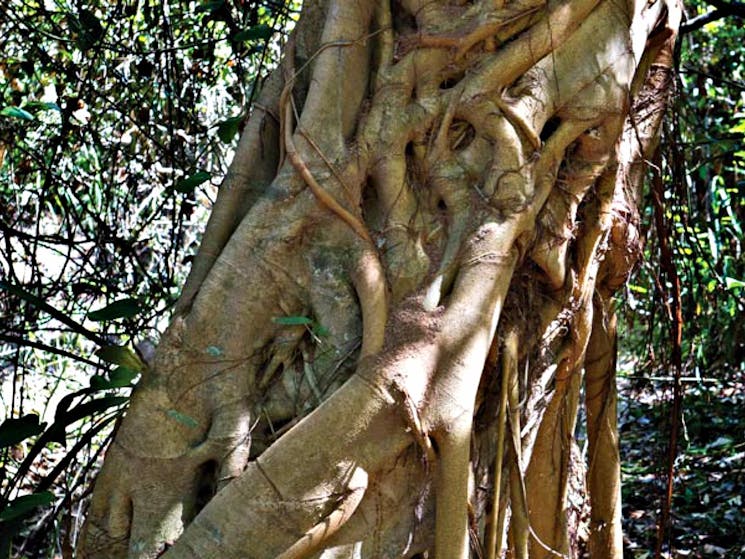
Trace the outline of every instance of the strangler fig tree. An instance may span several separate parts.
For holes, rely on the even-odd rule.
[[[590,497],[588,548],[595,558],[621,558],[619,467],[614,376],[615,330],[613,299],[640,255],[638,201],[671,86],[671,52],[681,8],[672,0],[475,0],[307,0],[279,67],[267,78],[251,111],[172,321],[136,390],[99,475],[78,551],[80,558],[255,559],[434,557],[438,559],[502,556],[532,558],[573,556],[579,539],[577,513],[567,500],[571,493]],[[583,467],[573,437],[581,401],[586,407],[589,450]]]

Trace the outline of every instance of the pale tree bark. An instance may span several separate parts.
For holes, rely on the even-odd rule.
[[[529,558],[573,556],[579,538],[568,492],[587,492],[591,508],[588,546],[594,558],[621,558],[619,455],[616,424],[614,292],[623,285],[639,254],[637,205],[649,154],[655,147],[670,85],[670,55],[681,8],[671,0],[612,2],[604,0],[548,1],[308,0],[279,69],[266,79],[220,193],[172,323],[136,390],[98,478],[78,555],[87,558],[338,558],[503,556]],[[586,407],[589,458],[583,482],[574,435],[583,393]]]

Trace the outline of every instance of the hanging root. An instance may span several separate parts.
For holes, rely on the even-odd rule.
[[[363,253],[351,275],[360,305],[363,325],[362,346],[360,353],[360,359],[373,355],[382,348],[388,315],[388,295],[385,274],[378,256],[371,248]]]
[[[591,520],[588,546],[592,556],[616,559],[623,557],[623,546],[621,524],[620,462],[618,436],[615,373],[616,320],[609,301],[596,301],[597,307],[594,318],[592,332],[587,350],[585,383],[589,456],[587,480],[591,509]]]
[[[508,399],[508,390],[511,379],[508,371],[503,365],[501,375],[500,402],[497,429],[497,449],[494,464],[494,491],[492,507],[488,521],[489,530],[487,535],[486,546],[487,559],[494,559],[501,555],[503,522],[505,518],[500,513],[500,496],[502,473],[504,458],[506,419],[506,411]],[[505,341],[505,354],[513,348],[517,347],[515,330],[510,330]]]
[[[285,84],[279,102],[279,111],[281,118],[280,130],[283,136],[283,148],[287,157],[295,169],[305,182],[321,205],[333,212],[352,228],[354,232],[367,242],[372,244],[372,240],[366,226],[359,218],[348,211],[329,193],[318,183],[295,146],[293,138],[293,121],[292,90],[296,76],[293,60],[294,54],[294,44],[292,38],[287,48],[287,59],[284,67],[285,75]],[[357,44],[357,41],[336,41],[320,48],[316,55],[323,49],[333,46],[346,46]]]
[[[512,331],[506,336],[502,366],[502,373],[507,376],[507,393],[513,464],[510,472],[512,517],[511,522],[511,536],[515,559],[527,559],[530,528],[524,476],[522,470],[522,446],[520,434],[521,427],[519,403],[518,366],[518,341],[516,332]]]

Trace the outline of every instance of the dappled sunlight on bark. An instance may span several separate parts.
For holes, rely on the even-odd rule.
[[[147,375],[142,379],[99,478],[80,550],[81,558],[314,558],[326,547],[323,557],[409,557],[425,552],[438,559],[466,559],[473,549],[484,555],[539,558],[574,555],[579,538],[567,495],[578,473],[574,434],[584,386],[590,449],[587,482],[591,511],[589,546],[595,557],[621,558],[618,445],[615,418],[613,291],[623,284],[638,255],[636,199],[644,174],[636,171],[655,144],[669,85],[656,79],[670,70],[663,55],[671,46],[679,8],[672,0],[629,4],[592,0],[564,2],[380,2],[308,1],[280,68],[270,76],[250,116],[234,162],[219,197],[172,324]],[[501,479],[497,507],[493,504],[495,470]],[[260,196],[245,185],[266,185]]]

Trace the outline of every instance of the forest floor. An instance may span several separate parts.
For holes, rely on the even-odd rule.
[[[675,465],[674,496],[671,511],[671,545],[667,558],[714,558],[745,559],[745,378],[729,385],[716,380],[684,382],[683,421]],[[620,378],[619,423],[622,463],[624,540],[625,558],[644,559],[654,557],[657,517],[659,513],[669,461],[668,457],[671,393],[669,380],[648,380]]]
[[[712,558],[745,559],[745,376],[730,373],[720,375],[730,381],[704,379],[684,382],[683,421],[676,462],[670,549],[662,556],[666,559]],[[650,559],[654,557],[657,522],[665,484],[668,456],[671,392],[669,379],[652,380],[638,376],[625,376],[624,370],[644,369],[630,362],[619,375],[619,423],[622,465],[624,540],[624,556],[628,559]],[[73,525],[75,521],[68,508],[63,507],[62,521],[54,522],[54,516],[38,516],[26,529],[25,557],[60,557],[54,553],[66,541],[55,527],[50,534],[50,526]],[[68,496],[85,494],[84,488],[90,481],[97,455],[91,449],[54,490]],[[54,445],[43,451],[29,477],[20,481],[22,491],[31,491],[42,477],[50,472],[67,451],[64,446]],[[86,471],[88,475],[80,477],[78,471]]]

